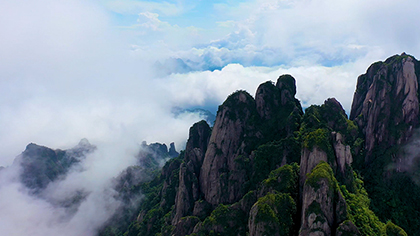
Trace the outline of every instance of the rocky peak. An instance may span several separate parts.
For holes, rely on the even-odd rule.
[[[249,155],[248,150],[250,147],[252,139],[257,137],[255,126],[255,120],[258,116],[254,99],[246,91],[238,91],[228,97],[228,98],[219,108],[216,119],[201,169],[200,178],[200,184],[206,201],[214,205],[222,203],[230,203],[239,200],[244,193],[243,184],[246,179],[246,170],[234,160],[241,155],[245,156]]]
[[[206,153],[211,133],[211,129],[206,121],[202,120],[202,121],[196,123],[190,128],[189,133],[189,139],[188,139],[185,151],[185,162],[191,161],[194,168],[194,173],[198,173],[203,161],[205,153]]]
[[[368,152],[366,161],[368,161],[370,154],[375,146],[380,147],[384,145],[388,147],[404,142],[411,136],[413,127],[417,126],[418,122],[419,107],[418,90],[418,78],[416,72],[416,65],[419,63],[411,56],[403,54],[391,57],[384,62],[377,62],[370,66],[365,74],[359,76],[350,115],[350,119],[355,120],[358,125],[361,129],[366,138],[365,148]]]
[[[347,218],[347,207],[346,202],[342,195],[331,168],[326,162],[320,162],[308,175],[303,187],[302,206],[302,218],[301,227],[299,235],[336,235],[338,225],[345,221]],[[353,233],[352,235],[358,235]]]
[[[260,117],[262,125],[259,127],[264,138],[264,140],[278,140],[293,135],[293,133],[299,129],[300,120],[303,113],[300,103],[295,97],[296,92],[295,79],[289,75],[283,75],[279,77],[275,86],[270,80],[260,85],[257,90],[255,99],[257,111]]]
[[[169,156],[173,158],[178,156],[179,154],[176,150],[174,142],[172,142],[171,144],[170,142],[170,147],[168,152]]]
[[[267,81],[259,86],[256,92],[255,101],[257,110],[260,116],[263,120],[268,120],[272,118],[277,112],[279,104],[281,103],[280,98],[280,91],[276,86],[275,87],[271,81]]]
[[[284,105],[289,101],[293,101],[296,93],[296,82],[294,78],[290,75],[286,74],[279,77],[276,84],[276,87],[280,89],[281,93],[280,98],[281,96],[281,104]]]
[[[201,190],[198,184],[199,181],[200,171],[207,148],[211,133],[211,130],[207,122],[203,120],[195,124],[190,128],[188,141],[186,147],[184,159],[184,163],[182,163],[179,169],[179,183],[178,190],[176,195],[174,212],[176,212],[172,220],[173,225],[183,225],[187,222],[181,221],[182,217],[192,214],[195,209],[196,202],[201,195]],[[182,235],[182,231],[177,230],[175,235]]]

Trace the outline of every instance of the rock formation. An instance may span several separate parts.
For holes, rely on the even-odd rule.
[[[179,184],[175,202],[175,206],[174,210],[175,214],[172,220],[172,225],[176,225],[179,229],[178,223],[184,225],[185,223],[180,223],[181,218],[185,216],[192,215],[197,201],[201,195],[201,190],[198,183],[199,183],[200,169],[202,165],[209,141],[211,133],[211,129],[205,121],[201,121],[191,126],[189,133],[189,138],[186,147],[184,159],[184,163],[182,163],[179,169]],[[197,203],[197,208],[200,208],[200,204]],[[187,218],[189,223],[192,219]],[[174,234],[178,236],[183,234]]]
[[[399,144],[405,141],[411,136],[413,127],[417,125],[419,120],[418,75],[416,72],[416,67],[418,63],[413,57],[404,53],[392,57],[383,62],[377,62],[370,66],[365,74],[359,76],[357,83],[357,88],[354,95],[352,107],[350,115],[350,120],[355,120],[365,136],[365,147],[367,151],[366,162],[371,161],[370,157],[374,148],[387,147]]]
[[[206,201],[215,206],[221,203],[231,203],[239,200],[245,193],[243,187],[247,177],[246,171],[235,159],[242,155],[243,156],[249,155],[246,148],[250,146],[252,139],[258,138],[254,121],[258,116],[254,99],[247,93],[243,91],[238,91],[230,96],[219,108],[215,124],[213,129],[200,173],[200,185]]]
[[[302,205],[302,214],[301,229],[299,235],[334,235],[338,225],[345,221],[347,218],[347,205],[339,189],[337,180],[335,179],[334,174],[330,166],[325,162],[320,162],[311,172],[308,176],[303,188]]]

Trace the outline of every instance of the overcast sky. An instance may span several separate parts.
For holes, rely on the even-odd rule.
[[[70,148],[82,138],[88,138],[92,143],[109,142],[123,138],[134,143],[149,142],[176,142],[178,149],[185,145],[189,127],[200,118],[196,116],[175,117],[171,112],[172,107],[205,107],[214,109],[231,93],[239,89],[245,89],[253,95],[259,83],[269,80],[275,81],[282,73],[291,73],[297,80],[298,97],[305,107],[314,104],[320,104],[329,97],[336,97],[349,113],[357,76],[365,72],[371,63],[404,51],[415,56],[420,56],[418,16],[420,5],[419,0],[310,0],[220,1],[174,0],[158,1],[114,0],[95,1],[85,0],[0,0],[0,166],[8,166],[29,142],[56,148]]]

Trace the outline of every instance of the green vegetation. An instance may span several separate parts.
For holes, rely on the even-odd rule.
[[[268,178],[262,181],[262,187],[274,191],[283,193],[287,193],[291,195],[293,199],[297,200],[298,194],[299,188],[298,190],[299,184],[299,167],[296,162],[291,164],[283,166],[275,170],[270,173]]]
[[[321,161],[312,171],[311,173],[307,174],[306,184],[310,186],[315,188],[315,191],[320,188],[319,183],[321,179],[325,179],[329,185],[329,189],[332,191],[338,191],[339,189],[337,180],[335,179],[333,171],[328,163]]]
[[[408,236],[406,232],[400,227],[394,224],[390,221],[388,221],[385,227],[385,231],[387,236]]]
[[[281,165],[284,160],[286,162],[282,164],[297,162],[300,158],[300,143],[298,139],[291,137],[279,141],[275,141],[259,146],[254,152],[253,167],[253,172],[251,178],[251,184],[255,186],[259,182],[264,179],[268,177],[269,173]]]
[[[191,234],[201,236],[207,235],[211,236],[220,235],[245,235],[247,222],[247,214],[240,209],[237,204],[227,205],[221,204],[214,209],[210,216],[205,219],[201,225],[200,229],[197,234]]]
[[[246,91],[235,91],[219,108],[219,112],[226,111],[226,115],[229,120],[238,120],[245,123],[243,137],[239,137],[242,144],[239,156],[234,156],[235,171],[226,165],[218,170],[220,183],[228,183],[229,175],[242,174],[245,183],[239,189],[245,194],[241,200],[212,206],[206,202],[202,192],[197,193],[198,203],[207,203],[208,207],[202,215],[182,217],[182,222],[189,222],[189,227],[195,226],[196,231],[193,235],[245,235],[249,233],[248,223],[256,225],[268,235],[297,235],[300,227],[301,210],[299,182],[300,161],[302,148],[310,150],[316,147],[326,152],[328,157],[327,163],[322,161],[306,176],[306,184],[318,190],[322,184],[327,184],[334,209],[334,217],[338,217],[331,227],[335,230],[341,222],[350,226],[355,225],[362,235],[407,235],[403,228],[412,235],[420,229],[419,219],[420,201],[415,201],[420,194],[420,189],[406,174],[390,172],[394,178],[384,179],[384,171],[398,150],[397,146],[388,150],[381,146],[373,152],[375,161],[365,169],[364,139],[354,121],[350,121],[339,103],[334,99],[329,99],[321,106],[314,105],[307,108],[304,115],[298,99],[291,100],[281,106],[268,99],[266,106],[270,108],[270,118],[266,119],[259,117],[254,99]],[[179,167],[183,161],[183,155],[168,162],[160,173],[151,181],[133,187],[133,192],[144,194],[144,199],[139,207],[137,219],[131,219],[131,224],[125,234],[110,227],[105,235],[141,236],[156,235],[171,235],[176,229],[171,220],[174,215],[175,198],[179,179]],[[349,164],[345,168],[344,173],[338,173],[331,132],[342,133],[344,145],[350,145],[357,170],[368,180],[369,195],[375,200],[371,201],[361,179]],[[273,97],[280,98],[281,91],[294,95],[296,91],[293,77],[286,75],[279,78],[283,91],[269,82],[263,84],[265,91],[271,91]],[[328,219],[322,213],[321,204],[315,201],[309,205],[306,214],[317,213],[316,221],[323,223]],[[398,138],[407,127],[402,124],[389,129],[390,134]],[[219,146],[215,154],[223,156],[222,150]]]
[[[269,235],[273,235],[277,234],[283,236],[289,235],[292,233],[294,224],[294,217],[297,209],[296,204],[290,194],[284,193],[270,193],[258,199],[253,208],[258,209],[255,218],[255,224],[262,223],[265,230],[264,234]]]

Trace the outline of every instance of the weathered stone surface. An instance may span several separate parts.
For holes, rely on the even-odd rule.
[[[278,78],[276,85],[280,90],[281,91],[280,95],[281,101],[281,105],[283,105],[287,104],[287,102],[295,100],[294,99],[294,97],[296,93],[296,82],[294,78],[290,75],[286,74],[287,75],[283,75]]]
[[[278,107],[281,102],[280,99],[280,90],[276,87],[275,87],[271,81],[269,81],[264,83],[259,86],[256,92],[255,98],[256,106],[258,112],[262,120],[268,120],[274,117],[275,115],[278,111]]]
[[[349,145],[344,145],[343,137],[340,133],[334,132],[332,132],[333,142],[333,146],[337,163],[337,165],[342,174],[344,175],[346,171],[346,166],[350,166],[353,161],[353,159],[351,153],[351,149]]]
[[[211,134],[211,129],[206,121],[201,121],[196,123],[190,128],[189,135],[189,139],[188,139],[185,151],[185,162],[191,162],[194,168],[194,172],[198,177],[204,158],[210,138]]]
[[[197,192],[198,188],[195,183],[194,185],[193,181],[197,182],[194,174],[190,172],[188,173],[188,169],[186,164],[182,163],[180,167],[179,174],[179,185],[176,196],[175,203],[175,215],[172,220],[172,225],[177,225],[182,217],[189,215],[192,213],[193,204],[195,201],[193,192]]]
[[[333,223],[333,217],[334,213],[333,204],[333,199],[329,196],[333,195],[333,191],[329,187],[330,182],[326,179],[322,179],[317,182],[320,188],[316,189],[306,183],[303,190],[302,205],[302,216],[301,231],[299,235],[331,235],[331,227]]]
[[[349,220],[347,220],[340,224],[336,232],[336,236],[357,236],[361,235],[361,234],[355,225]]]
[[[171,235],[176,236],[183,236],[188,235],[192,233],[195,226],[200,221],[197,217],[189,216],[187,217],[185,217],[181,218],[177,225],[176,225],[174,230]]]
[[[243,91],[239,91],[230,96],[219,109],[216,120],[201,169],[200,176],[200,184],[205,200],[213,205],[217,205],[221,203],[231,203],[239,200],[245,193],[243,187],[246,180],[246,172],[240,164],[234,160],[240,155],[249,155],[246,150],[247,146],[247,140],[251,139],[257,136],[251,120],[257,116],[255,101],[249,94]]]
[[[261,120],[260,125],[261,132],[265,140],[269,141],[282,139],[286,137],[291,136],[299,129],[300,120],[303,113],[300,103],[295,97],[296,91],[295,79],[289,75],[283,75],[279,77],[276,87],[271,81],[269,81],[262,84],[257,89],[255,97],[256,107]]]
[[[203,200],[199,200],[194,203],[194,206],[192,215],[197,217],[201,219],[204,219],[210,213],[211,209],[211,205],[205,201]]]
[[[307,148],[303,148],[301,156],[300,167],[300,186],[304,185],[306,179],[306,175],[312,171],[321,161],[328,162],[328,160],[327,153],[316,146],[315,146],[312,151],[308,150]]]
[[[416,62],[414,58],[405,54],[389,58],[384,62],[378,62],[369,67],[366,74],[359,76],[357,84],[357,89],[354,95],[352,107],[350,115],[350,119],[356,121],[358,125],[362,130],[366,138],[365,147],[368,152],[367,161],[373,149],[382,145],[389,147],[406,141],[412,135],[412,128],[418,124],[419,105],[418,92],[418,80],[415,67]]]
[[[176,195],[174,212],[176,212],[172,220],[172,225],[177,225],[181,218],[185,216],[193,214],[194,204],[199,198],[201,194],[200,191],[199,181],[200,170],[211,134],[211,130],[206,121],[201,121],[190,127],[189,138],[186,147],[184,159],[184,163],[181,164],[179,171],[179,183],[178,190]]]
[[[327,163],[321,161],[312,171],[308,177],[303,187],[302,198],[302,216],[300,234],[298,235],[331,235],[335,232],[338,225],[347,219],[346,202],[338,188],[338,183],[334,176],[332,169]]]

